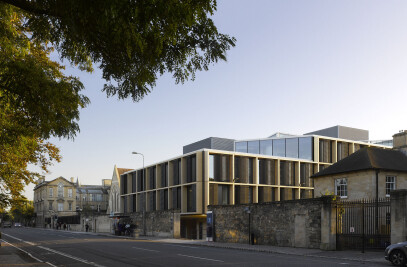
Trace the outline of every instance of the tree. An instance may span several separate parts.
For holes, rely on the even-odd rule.
[[[49,59],[49,55],[52,50],[46,44],[29,38],[27,34],[29,30],[23,23],[24,15],[11,6],[0,2],[0,207],[9,204],[12,199],[16,199],[20,196],[25,184],[32,182],[41,174],[27,170],[28,164],[35,164],[45,172],[53,161],[60,161],[59,149],[45,140],[52,136],[69,138],[73,138],[79,130],[77,122],[79,118],[79,109],[86,106],[89,100],[78,92],[84,88],[77,78],[65,76],[62,72],[63,66]]]
[[[161,75],[167,72],[172,73],[176,83],[183,82],[190,77],[194,79],[197,70],[208,70],[210,64],[222,60],[226,60],[226,51],[235,45],[235,38],[219,33],[213,21],[208,15],[213,15],[216,10],[216,0],[150,0],[146,1],[134,0],[69,0],[1,0],[25,11],[28,20],[26,24],[32,32],[33,40],[40,42],[51,42],[62,58],[66,59],[83,69],[88,71],[92,70],[92,62],[97,64],[103,70],[103,77],[107,82],[102,89],[110,96],[116,95],[121,99],[131,97],[134,101],[138,101],[151,91],[157,81],[157,74]]]
[[[25,225],[30,225],[32,222],[35,215],[34,212],[33,202],[32,201],[28,201],[24,196],[20,198],[13,201],[11,206],[10,211],[11,216],[15,222],[20,222],[24,224]]]
[[[84,108],[90,101],[79,92],[84,88],[78,78],[64,75],[62,65],[49,59],[50,54],[55,48],[62,60],[66,59],[81,70],[92,72],[94,63],[101,68],[106,82],[103,89],[109,97],[117,95],[119,99],[131,97],[135,101],[141,100],[155,85],[158,75],[171,72],[177,83],[195,78],[196,71],[207,70],[210,65],[226,58],[226,52],[235,45],[235,38],[219,33],[210,16],[216,11],[216,0],[86,0],[0,0],[0,164],[0,206],[19,196],[25,183],[31,182],[41,174],[27,171],[28,164],[39,165],[45,172],[53,161],[60,161],[59,149],[45,140],[51,137],[74,138],[78,131],[79,108]]]

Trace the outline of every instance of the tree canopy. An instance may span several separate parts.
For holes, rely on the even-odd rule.
[[[29,30],[24,24],[24,15],[11,6],[0,2],[0,206],[7,204],[20,196],[25,184],[34,181],[40,174],[28,170],[27,165],[32,164],[39,166],[45,172],[53,161],[60,161],[59,149],[45,140],[52,136],[67,138],[73,138],[79,129],[77,122],[79,118],[79,109],[86,106],[89,100],[79,92],[84,88],[77,78],[63,75],[63,66],[49,59],[49,55],[52,50],[46,43],[29,38],[28,34]]]
[[[27,167],[30,163],[39,166],[43,171],[47,171],[52,162],[61,160],[58,148],[46,141],[51,137],[74,138],[79,131],[79,111],[89,103],[89,99],[80,93],[84,86],[78,78],[64,75],[64,65],[49,59],[50,53],[55,50],[61,58],[83,71],[92,72],[94,65],[101,69],[106,83],[102,89],[109,96],[116,96],[120,99],[130,98],[134,101],[139,101],[153,89],[159,76],[170,72],[178,84],[194,78],[197,71],[208,70],[209,66],[221,60],[226,61],[226,52],[237,43],[234,37],[219,33],[211,17],[216,10],[216,0],[69,0],[0,0],[0,207],[12,199],[19,198],[25,184],[34,181],[40,174],[29,171]]]
[[[103,70],[103,77],[106,81],[103,90],[110,96],[116,95],[121,99],[131,97],[134,101],[138,101],[151,91],[156,84],[157,76],[167,72],[172,73],[176,82],[183,82],[190,77],[194,79],[197,70],[208,70],[209,65],[220,60],[226,60],[226,51],[235,45],[235,38],[219,33],[213,21],[209,16],[214,14],[216,10],[216,0],[94,0],[1,0],[17,7],[25,11],[28,19],[26,24],[32,33],[33,40],[44,42],[50,42],[57,50],[62,58],[68,60],[82,69],[90,71],[94,62]]]

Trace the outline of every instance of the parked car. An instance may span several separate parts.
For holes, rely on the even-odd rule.
[[[4,222],[3,223],[3,228],[8,228],[6,227],[11,228],[12,227],[12,223],[10,221],[6,221]]]
[[[22,227],[22,224],[18,222],[16,222],[15,224],[14,222],[14,227],[18,227],[16,228]]]
[[[397,266],[405,266],[407,263],[407,241],[403,242],[402,242],[388,246],[385,250],[385,259],[389,261],[394,265]]]

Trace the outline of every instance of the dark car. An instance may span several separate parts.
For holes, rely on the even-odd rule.
[[[385,250],[385,259],[390,261],[393,265],[398,266],[405,266],[407,262],[407,257],[406,259],[407,251],[407,241],[403,242],[402,242],[388,246]]]
[[[22,228],[22,224],[18,222],[16,222],[15,224],[14,222],[14,227],[20,228],[21,226]]]
[[[10,221],[6,221],[4,222],[3,223],[3,228],[8,228],[6,227],[11,228],[12,227],[12,223]]]

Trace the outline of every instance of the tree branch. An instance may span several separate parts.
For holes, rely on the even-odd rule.
[[[45,9],[39,6],[35,1],[17,0],[0,0],[0,2],[3,2],[19,8],[30,13],[37,15],[46,15],[55,17],[59,17],[58,14],[54,14],[47,9]]]

